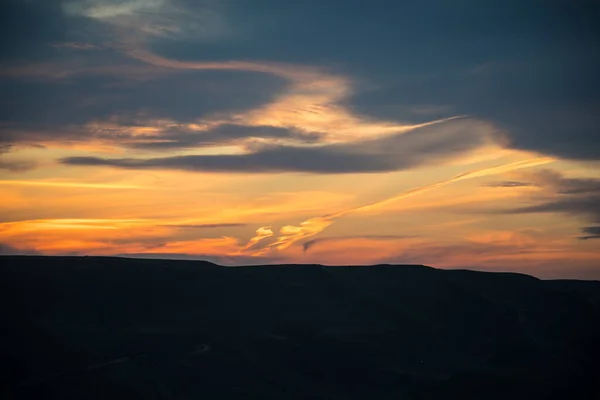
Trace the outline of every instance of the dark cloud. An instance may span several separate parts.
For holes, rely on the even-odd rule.
[[[415,236],[397,235],[357,235],[353,236],[333,237],[326,237],[313,239],[303,243],[303,251],[306,252],[310,249],[319,244],[355,239],[380,240],[384,241],[387,240],[395,240],[411,238]]]
[[[556,172],[548,170],[542,170],[528,175],[532,183],[545,189],[550,192],[544,201],[534,205],[510,210],[507,212],[518,213],[563,213],[569,215],[595,223],[600,223],[600,179],[586,178],[567,178]],[[585,234],[587,228],[582,228]]]
[[[590,178],[567,178],[557,172],[550,170],[541,170],[532,175],[532,177],[537,184],[541,186],[551,187],[553,189],[559,194],[575,195],[596,194],[600,195],[600,179]]]
[[[366,5],[359,0],[313,2],[301,1],[281,7],[277,0],[257,2],[234,2],[228,14],[231,24],[247,34],[214,42],[156,40],[152,49],[166,57],[189,60],[272,60],[327,66],[353,78],[358,85],[355,95],[345,103],[361,114],[382,118],[417,122],[450,115],[465,114],[492,121],[508,131],[513,148],[532,150],[571,159],[600,160],[600,78],[596,71],[600,70],[600,53],[596,50],[600,29],[596,22],[600,13],[600,3],[591,1],[532,1],[508,0],[492,4],[478,0],[449,1],[443,0],[410,1],[376,0]]]
[[[583,217],[592,221],[600,223],[600,194],[593,194],[595,195],[583,196],[566,196],[568,195],[558,196],[555,200],[551,200],[534,206],[524,207],[514,210],[514,212],[525,213],[562,213],[569,214],[574,216]]]
[[[126,137],[122,137],[119,142],[120,145],[133,148],[151,150],[161,150],[194,147],[205,147],[218,145],[235,143],[236,141],[255,138],[294,139],[306,142],[313,142],[317,140],[320,135],[316,133],[301,132],[296,130],[269,126],[247,126],[231,124],[224,124],[207,131],[202,131],[192,130],[184,127],[167,129],[155,136],[146,136],[141,140],[133,135]]]
[[[79,76],[67,80],[49,81],[28,81],[9,77],[0,80],[0,122],[0,142],[9,143],[40,140],[76,140],[83,141],[107,134],[98,132],[80,126],[90,122],[116,121],[125,127],[139,125],[155,120],[170,120],[183,123],[195,121],[206,116],[223,112],[240,112],[270,101],[286,84],[282,79],[260,73],[231,71],[187,71],[174,75],[163,76],[141,82],[112,76]],[[212,136],[235,135],[237,128],[230,127],[228,132],[224,127]],[[181,140],[181,146],[185,146],[184,132],[174,132],[174,143]],[[127,135],[123,138],[114,135],[115,140],[127,139]],[[275,134],[265,129],[263,134]]]
[[[510,146],[573,159],[600,160],[600,76],[600,55],[598,48],[600,3],[591,1],[531,1],[509,0],[492,4],[478,0],[447,1],[443,0],[374,0],[365,5],[363,0],[297,1],[281,6],[280,0],[263,0],[259,2],[233,1],[219,8],[207,24],[192,23],[199,29],[192,35],[152,35],[147,40],[152,51],[174,60],[215,61],[277,61],[328,67],[330,71],[350,77],[356,88],[344,104],[363,115],[400,121],[418,122],[460,114],[491,121],[509,132]],[[167,74],[139,83],[131,72],[124,78],[82,75],[58,82],[33,82],[11,79],[0,82],[0,121],[5,122],[0,133],[4,141],[17,141],[33,137],[85,140],[91,133],[72,128],[86,122],[110,117],[120,113],[131,119],[168,118],[178,121],[191,121],[213,113],[244,110],[268,101],[286,85],[280,78],[252,72],[172,70],[173,75]],[[57,60],[69,52],[84,53],[96,63],[114,56],[106,48],[98,53],[94,35],[93,20],[62,14],[59,1],[10,1],[2,5],[2,58],[8,60]],[[207,3],[179,0],[174,2],[188,11],[169,15],[170,28],[190,25],[186,15],[201,16]],[[187,147],[189,142],[174,132],[175,140],[133,145],[150,148]],[[223,30],[210,21],[221,21]]]
[[[34,61],[54,55],[54,50],[49,46],[53,43],[67,40],[69,34],[64,15],[60,7],[60,2],[55,0],[33,0],[29,1],[19,0],[3,0],[0,4],[0,62],[11,60]]]
[[[584,235],[578,238],[582,240],[595,239],[600,239],[600,226],[591,226],[589,227],[583,227],[581,230]]]
[[[507,181],[493,182],[485,184],[486,187],[525,187],[529,186],[548,187],[552,188],[557,194],[570,194],[572,195],[581,194],[600,193],[600,180],[592,178],[566,178],[559,173],[551,170],[540,170],[532,174],[522,174],[533,178],[534,182],[514,181]]]
[[[255,4],[244,1],[234,1],[226,11],[228,21],[246,35],[235,36],[219,42],[206,44],[201,48],[199,40],[178,41],[162,40],[153,42],[156,51],[174,58],[191,60],[272,59],[301,63],[326,63],[358,72],[376,72],[380,75],[433,72],[446,68],[453,70],[468,63],[487,61],[490,57],[514,54],[526,55],[541,44],[546,48],[558,46],[551,40],[558,35],[564,38],[592,41],[596,32],[593,16],[594,5],[572,4],[553,2],[523,2],[516,0],[509,0],[496,4],[485,4],[476,0],[463,0],[457,3],[444,0],[411,0],[399,2],[394,0],[374,0],[367,5],[361,0],[332,0],[325,2],[294,2],[282,7],[279,0],[263,0]],[[294,45],[301,36],[303,45]],[[187,2],[188,6],[194,8],[194,2]]]
[[[317,147],[267,146],[248,154],[232,155],[197,155],[142,159],[123,158],[113,159],[94,157],[69,157],[61,160],[63,164],[86,166],[110,166],[127,169],[174,169],[192,171],[264,173],[269,172],[351,173],[360,172],[376,172],[406,169],[417,165],[436,164],[479,146],[491,139],[489,127],[476,121],[466,120],[455,120],[422,128],[406,133],[380,139],[348,144],[333,144]]]
[[[36,163],[28,161],[10,160],[11,161],[4,160],[0,160],[0,168],[12,172],[21,172],[30,170],[35,168],[37,165]]]
[[[4,169],[13,172],[20,172],[29,170],[35,168],[37,164],[33,161],[17,160],[8,160],[0,158],[0,170]],[[14,150],[14,146],[9,144],[4,144],[4,145],[0,143],[0,157]]]
[[[455,114],[465,114],[491,121],[507,131],[513,148],[537,151],[565,158],[588,160],[600,160],[600,96],[596,88],[600,87],[600,79],[595,71],[600,70],[600,54],[595,49],[600,30],[591,26],[591,15],[600,15],[598,4],[584,6],[582,2],[573,2],[569,5],[546,1],[543,14],[530,5],[510,1],[502,3],[503,10],[489,9],[499,15],[492,16],[477,6],[471,8],[466,17],[465,36],[440,39],[446,45],[430,49],[436,61],[426,64],[425,73],[388,74],[380,78],[365,72],[364,79],[372,83],[373,87],[359,93],[347,103],[361,113],[388,118],[418,119],[423,117],[407,111],[414,105],[447,105]],[[483,20],[487,26],[480,25]]]
[[[566,53],[557,62],[554,55],[542,55],[539,60],[512,60],[513,65],[491,64],[485,73],[471,72],[467,65],[462,72],[449,73],[442,70],[432,76],[409,78],[391,76],[378,88],[358,93],[348,104],[360,113],[392,119],[419,120],[440,114],[418,115],[410,111],[413,104],[434,105],[447,105],[454,114],[465,114],[493,122],[507,132],[509,146],[518,149],[531,150],[565,158],[587,160],[600,160],[600,132],[597,128],[600,124],[600,96],[594,88],[600,86],[600,80],[593,71],[600,68],[600,56],[593,60],[586,50],[585,55],[574,55]]]
[[[499,182],[494,182],[483,185],[487,187],[501,188],[522,187],[532,186],[532,184],[527,182],[511,181],[503,181]]]
[[[90,43],[80,42],[56,42],[51,45],[57,48],[67,49],[78,50],[87,50],[98,49],[99,47],[95,45]]]
[[[4,243],[0,243],[0,255],[40,255],[41,253],[34,249],[24,248],[20,248]]]

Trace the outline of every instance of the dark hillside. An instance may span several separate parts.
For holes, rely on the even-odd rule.
[[[420,266],[326,267],[315,265],[292,265],[227,268],[204,262],[82,257],[0,257],[0,280],[2,331],[0,358],[4,368],[2,388],[8,399],[449,399],[595,399],[599,392],[593,392],[600,377],[600,282],[570,281],[544,281],[525,275],[441,270]]]

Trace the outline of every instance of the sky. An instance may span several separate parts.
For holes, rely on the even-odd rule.
[[[0,254],[104,255],[207,260],[226,266],[290,263],[337,265],[422,264],[437,267],[519,272],[545,278],[600,279],[600,49],[597,45],[600,2],[582,0],[453,0],[4,0],[0,10]]]

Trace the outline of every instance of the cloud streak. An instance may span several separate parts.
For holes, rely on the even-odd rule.
[[[332,237],[318,238],[307,241],[302,244],[303,252],[305,253],[316,246],[324,243],[339,242],[356,239],[362,239],[383,241],[392,240],[399,240],[403,239],[414,238],[414,236],[400,235],[356,235],[352,236]]]
[[[241,249],[240,248],[240,253],[246,252],[250,250],[255,248],[260,242],[274,235],[274,233],[269,225],[264,227],[261,227],[256,230],[256,235],[250,239],[246,245]]]
[[[254,254],[263,255],[267,252],[273,250],[284,250],[299,241],[316,235],[321,232],[329,226],[337,219],[352,213],[370,211],[381,208],[388,204],[410,197],[415,196],[458,181],[489,176],[547,164],[556,161],[552,158],[546,156],[537,158],[485,168],[461,174],[449,179],[429,185],[407,190],[389,198],[371,203],[365,205],[318,217],[314,217],[304,221],[297,225],[289,225],[283,226],[280,230],[280,236],[275,241]],[[246,251],[250,248],[248,245],[241,250]]]
[[[525,187],[532,186],[532,184],[527,182],[511,181],[502,181],[498,182],[494,182],[483,185],[486,187],[499,188],[506,188]]]
[[[557,161],[553,158],[549,157],[540,157],[538,158],[530,159],[483,169],[473,171],[458,175],[450,179],[438,182],[431,185],[409,190],[398,195],[384,200],[368,204],[345,212],[368,211],[379,208],[393,202],[406,198],[421,194],[428,191],[459,181],[470,179],[496,175],[504,173],[548,164]]]
[[[281,172],[340,173],[396,171],[423,165],[441,164],[476,151],[489,150],[491,154],[498,151],[496,131],[493,127],[480,121],[465,119],[446,119],[425,124],[408,132],[397,134],[392,136],[352,143],[321,144],[298,146],[261,144],[242,154],[192,155],[142,159],[126,158],[115,159],[96,157],[68,157],[60,160],[63,164],[85,166],[108,166],[125,169],[169,169],[205,172],[231,172],[254,173]],[[289,137],[295,137],[293,131]]]
[[[43,126],[32,134],[18,127],[14,129],[15,134],[3,132],[6,141],[18,138],[46,142],[58,136],[72,140],[99,140],[114,146],[147,150],[194,148],[215,146],[230,140],[244,152],[248,139],[257,139],[262,146],[272,146],[257,152],[237,157],[217,156],[211,157],[152,159],[143,160],[131,159],[110,160],[93,157],[69,158],[64,162],[81,165],[111,165],[123,168],[160,168],[161,163],[167,168],[190,170],[241,170],[261,172],[280,171],[305,171],[311,168],[286,165],[286,160],[296,157],[305,159],[315,157],[320,165],[328,164],[327,157],[335,157],[340,152],[331,170],[351,170],[353,164],[367,164],[367,160],[351,148],[335,147],[327,148],[331,145],[354,144],[392,137],[457,118],[453,117],[424,123],[412,124],[376,120],[355,114],[350,108],[342,105],[342,101],[352,95],[354,83],[347,77],[316,66],[264,61],[190,61],[169,59],[152,51],[149,39],[155,35],[161,36],[161,32],[168,36],[174,30],[186,30],[187,10],[177,3],[160,0],[133,0],[121,1],[80,0],[67,2],[63,8],[67,14],[96,20],[107,27],[113,36],[113,47],[132,60],[140,61],[153,68],[162,76],[193,71],[222,71],[260,73],[289,82],[281,93],[275,93],[274,98],[262,99],[264,104],[253,108],[225,107],[221,110],[186,97],[175,105],[161,100],[163,96],[146,96],[128,87],[119,98],[128,99],[129,93],[144,101],[137,108],[127,102],[113,105],[120,108],[119,112],[132,114],[144,110],[165,119],[170,117],[164,113],[172,112],[171,127],[154,126],[156,134],[145,137],[132,136],[137,127],[126,125],[113,127],[113,134],[95,131],[90,123],[112,117],[105,108],[97,105],[103,97],[103,88],[95,88],[95,107],[86,107],[76,114],[80,120],[77,127],[60,120],[61,113],[42,113],[51,120],[39,121]],[[210,21],[222,19],[215,3],[207,1],[196,5],[190,15],[211,16]],[[77,73],[83,75],[108,73],[95,64],[79,68]],[[57,98],[57,104],[64,99],[61,109],[69,109],[72,95],[65,92],[65,99]],[[395,166],[381,165],[366,169],[370,171],[394,170]],[[197,122],[202,117],[202,124],[190,129],[190,122]],[[228,136],[227,131],[232,131],[237,127],[238,137]],[[283,143],[301,144],[300,148],[280,145]],[[193,79],[202,82],[205,77],[195,74]],[[60,67],[61,78],[69,68]],[[47,127],[58,123],[64,126],[53,129]],[[28,69],[19,67],[16,71],[21,74]],[[140,65],[122,65],[128,67],[140,69]],[[45,71],[49,68],[33,68],[37,71]],[[173,89],[183,93],[185,89],[178,87]],[[301,147],[311,143],[312,149]],[[40,108],[19,106],[19,109]],[[149,120],[149,129],[156,122]],[[189,123],[181,127],[181,120]],[[385,164],[396,164],[392,159]],[[209,115],[203,114],[203,105]]]
[[[587,220],[593,223],[600,223],[600,179],[586,178],[568,178],[554,171],[548,170],[545,170],[530,174],[523,174],[522,177],[528,180],[534,185],[540,187],[546,191],[542,196],[541,201],[537,204],[530,206],[507,210],[505,212],[514,213],[562,213],[578,218]],[[594,235],[592,226],[592,231],[591,236]],[[585,234],[586,228],[582,228]]]
[[[223,62],[203,62],[171,60],[150,52],[138,44],[130,47],[127,51],[130,56],[159,67],[188,70],[236,70],[266,73],[288,80],[292,85],[272,102],[262,107],[234,117],[233,122],[249,126],[259,126],[264,125],[310,132],[320,132],[324,134],[324,140],[328,143],[345,143],[377,138],[406,132],[438,122],[459,118],[455,116],[441,120],[418,124],[399,124],[395,122],[379,122],[354,115],[350,110],[339,104],[352,93],[352,82],[346,77],[335,75],[321,68],[284,63],[268,62],[231,61]]]
[[[377,121],[356,115],[340,103],[353,93],[353,82],[347,77],[313,66],[267,61],[194,61],[169,59],[151,51],[148,41],[153,35],[166,31],[186,29],[186,12],[175,3],[159,0],[139,0],[115,1],[79,0],[67,3],[65,9],[68,13],[88,17],[113,26],[113,32],[120,51],[132,58],[162,69],[206,71],[210,70],[258,72],[285,79],[290,83],[286,90],[271,102],[255,109],[226,117],[226,122],[250,127],[269,126],[310,133],[319,132],[324,143],[351,143],[403,133],[430,124],[404,124],[387,121]],[[211,31],[220,30],[221,38],[230,27],[224,20],[223,12],[211,1],[202,1],[194,7],[192,13],[204,29],[215,21],[219,21],[219,28],[211,27]],[[194,39],[202,39],[202,35],[194,34]]]
[[[220,228],[239,227],[243,227],[249,225],[245,223],[215,223],[213,224],[181,224],[161,225],[165,227],[184,229],[213,229]]]
[[[78,0],[74,1],[69,1],[65,2],[63,8],[67,14],[78,15],[100,20],[110,20],[117,19],[121,17],[132,16],[141,13],[156,12],[163,8],[167,2],[164,0]]]
[[[199,0],[195,1],[194,7],[183,7],[182,2],[170,0],[70,0],[63,3],[63,10],[68,16],[88,18],[109,26],[124,38],[142,40],[150,38],[175,38],[179,39],[192,37],[196,40],[215,40],[232,35],[232,26],[225,21],[222,14],[219,10],[219,3],[209,0]]]
[[[579,239],[583,240],[596,239],[600,239],[600,226],[588,226],[590,227],[585,227],[581,229],[581,230],[584,235],[579,237]]]
[[[15,186],[34,186],[49,187],[72,188],[99,189],[151,189],[148,187],[128,184],[106,183],[96,183],[74,182],[46,181],[24,180],[0,180],[0,185]]]

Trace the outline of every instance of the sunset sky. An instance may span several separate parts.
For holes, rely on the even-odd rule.
[[[101,255],[202,259],[225,265],[277,263],[317,263],[335,265],[414,263],[440,267],[522,272],[545,278],[600,278],[600,60],[598,22],[600,3],[592,1],[368,0],[8,0],[0,8],[0,254]]]

